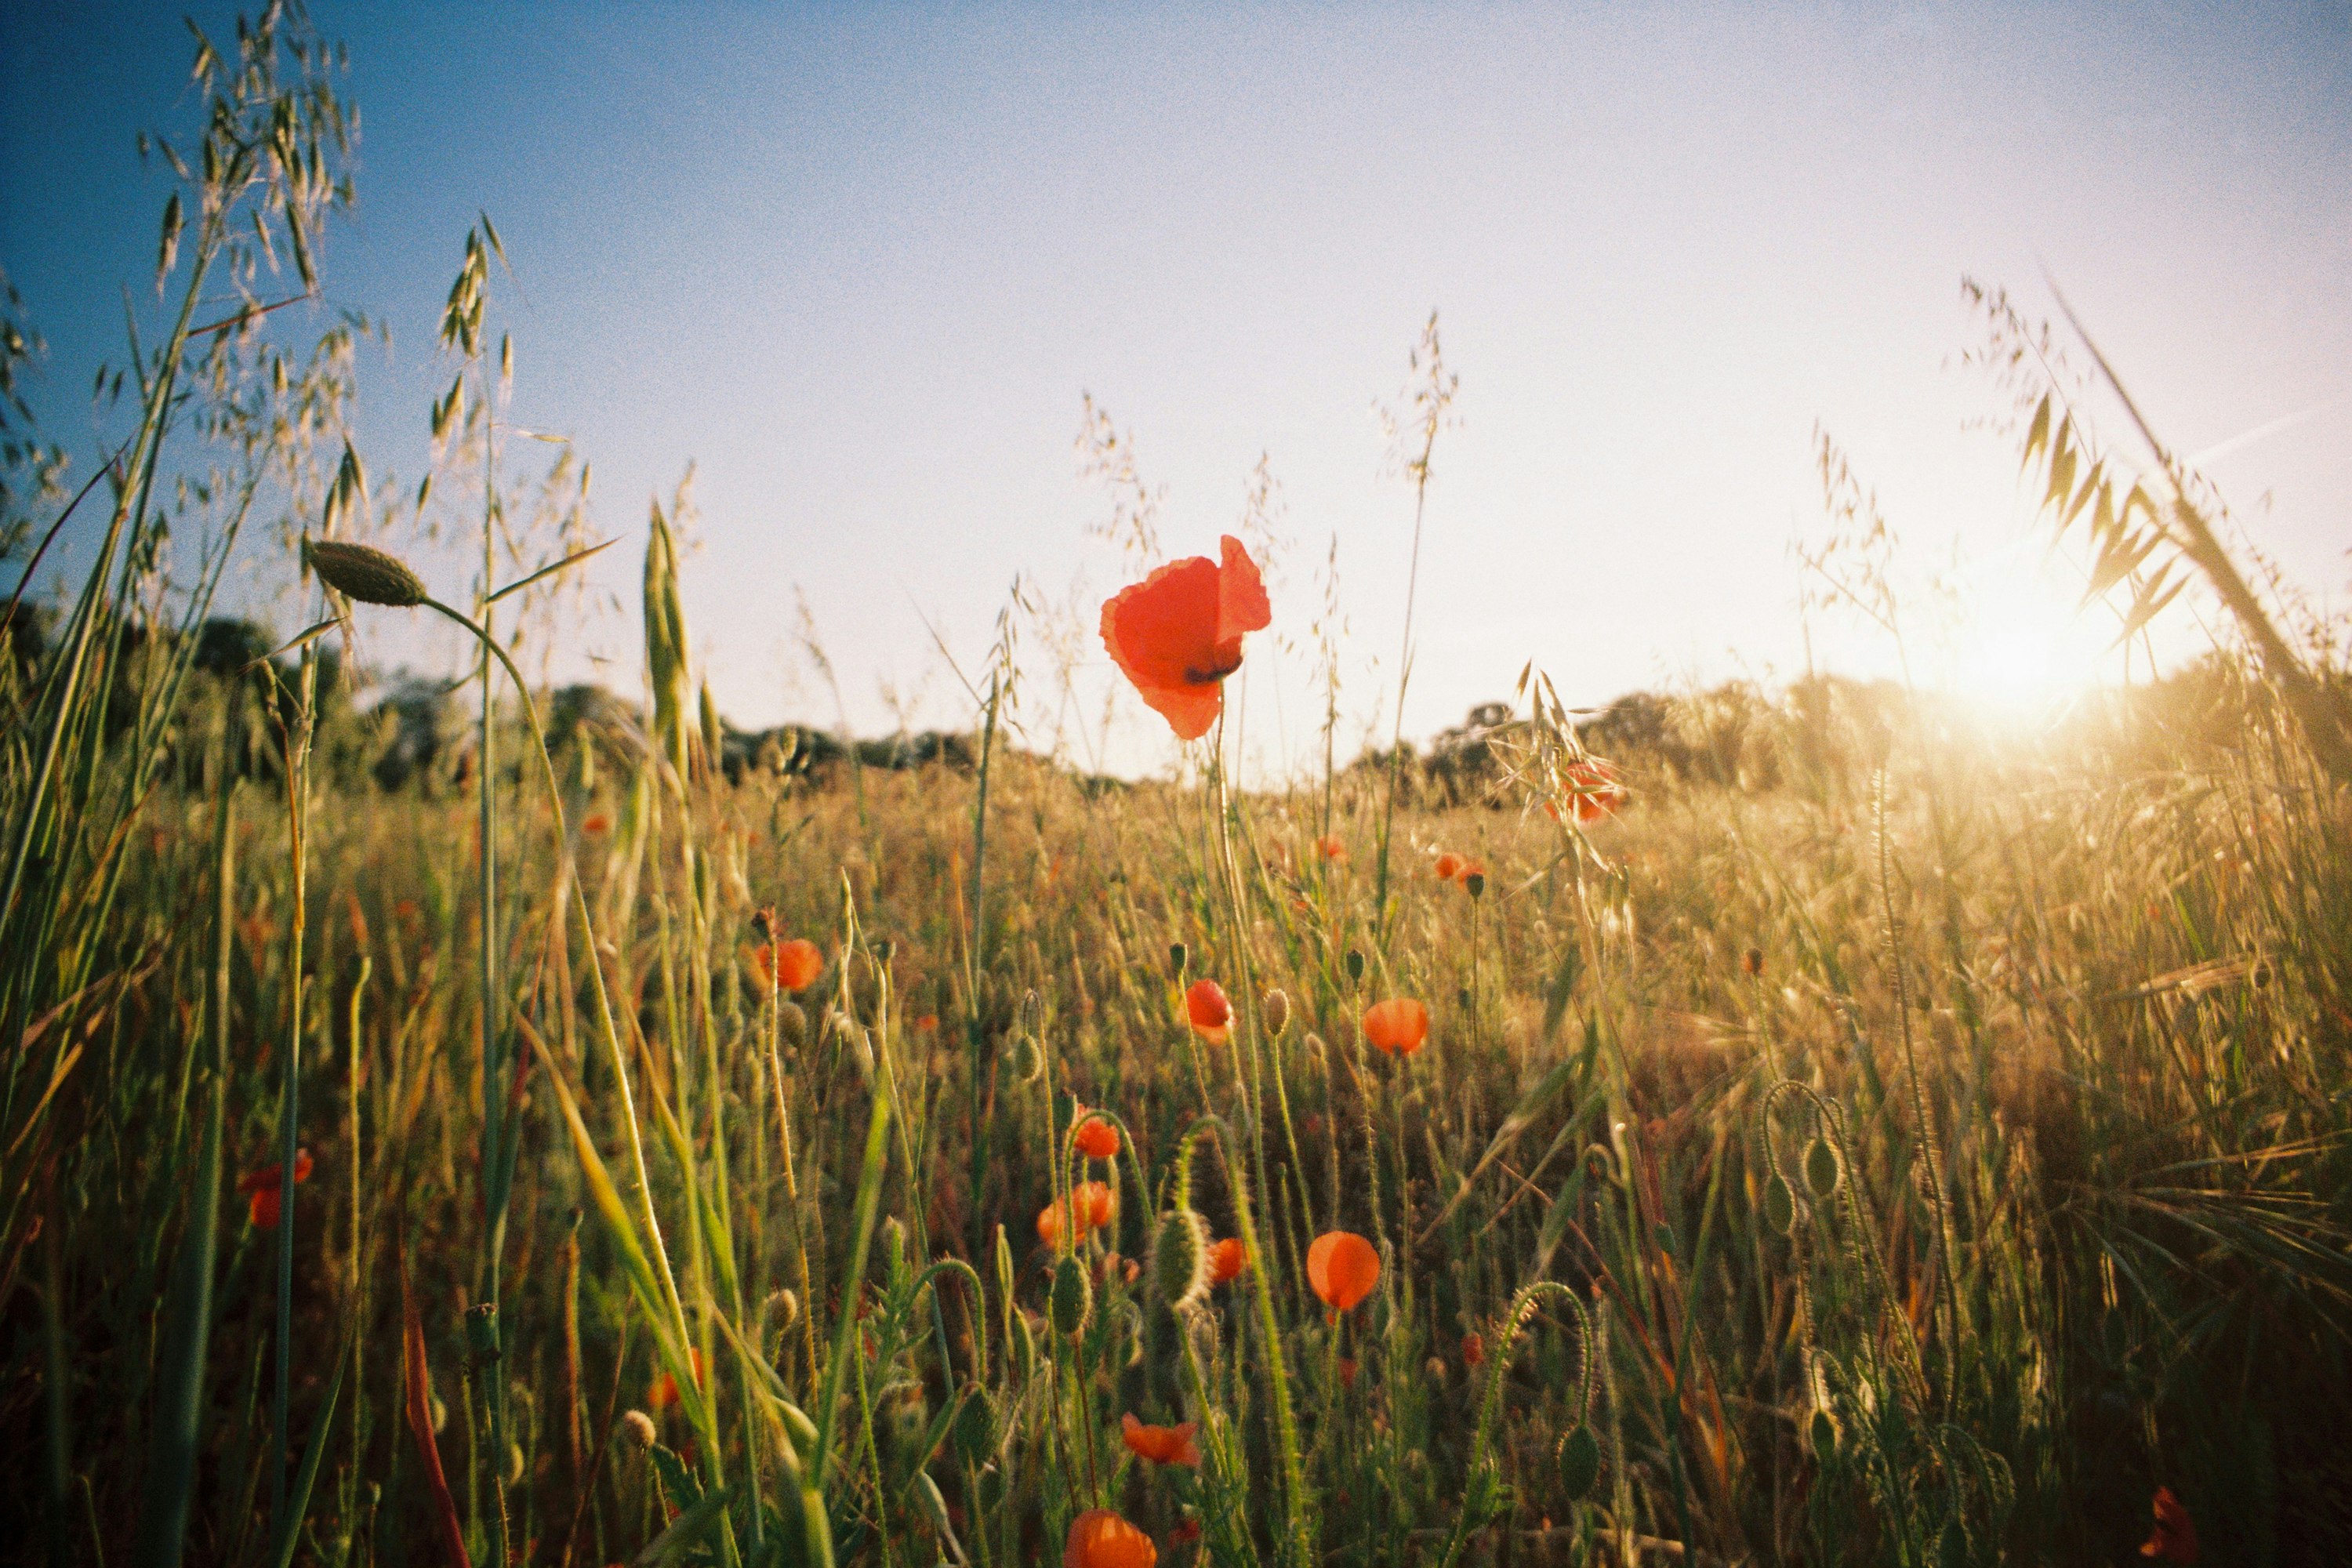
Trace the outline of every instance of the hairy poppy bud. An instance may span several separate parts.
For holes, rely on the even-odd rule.
[[[807,1043],[808,1021],[804,1011],[798,1003],[787,997],[780,999],[777,1005],[777,1018],[780,1038],[784,1045],[798,1048]]]
[[[1470,872],[1464,879],[1464,886],[1474,900],[1482,898],[1486,885],[1486,876],[1482,870]]]
[[[1049,1300],[1051,1321],[1056,1331],[1071,1338],[1082,1332],[1091,1320],[1093,1306],[1093,1288],[1087,1270],[1075,1255],[1064,1256],[1057,1267],[1051,1288]]]
[[[1349,949],[1345,955],[1345,967],[1350,981],[1360,983],[1365,973],[1366,963],[1365,956],[1360,950]]]
[[[1601,1457],[1598,1439],[1588,1423],[1580,1423],[1560,1441],[1557,1456],[1557,1466],[1564,1491],[1570,1501],[1581,1501],[1591,1494],[1598,1479]]]
[[[1760,976],[1763,969],[1764,956],[1760,948],[1751,945],[1744,951],[1742,964],[1745,973],[1751,977]]]
[[[1783,1235],[1789,1235],[1796,1223],[1793,1195],[1788,1184],[1776,1173],[1767,1182],[1764,1196],[1765,1217],[1773,1229]]]
[[[978,1469],[995,1455],[1002,1433],[996,1406],[988,1390],[975,1383],[967,1385],[954,1420],[955,1437],[969,1462]]]
[[[1807,1185],[1816,1200],[1826,1201],[1835,1193],[1841,1178],[1841,1163],[1833,1147],[1825,1137],[1816,1136],[1808,1145],[1804,1157],[1804,1170]]]
[[[1206,1223],[1195,1210],[1177,1207],[1163,1215],[1153,1237],[1150,1264],[1153,1287],[1161,1300],[1172,1309],[1190,1305],[1203,1297],[1210,1287],[1209,1239]]]
[[[1841,1438],[1837,1420],[1826,1407],[1817,1407],[1808,1422],[1808,1436],[1818,1461],[1825,1465],[1834,1458]]]
[[[1013,1038],[1006,1053],[1006,1066],[1015,1081],[1024,1084],[1034,1081],[1043,1070],[1043,1056],[1035,1041],[1024,1034]]]
[[[639,1449],[650,1450],[657,1441],[657,1430],[651,1417],[644,1411],[633,1408],[624,1413],[620,1422],[625,1436]]]
[[[344,542],[305,539],[302,551],[307,563],[326,585],[351,599],[363,603],[395,607],[413,607],[425,602],[428,596],[423,582],[409,566],[386,552],[369,546]]]
[[[771,1293],[767,1300],[768,1315],[772,1325],[779,1331],[788,1330],[799,1321],[800,1302],[797,1294],[789,1289],[778,1289]]]
[[[1267,1037],[1271,1039],[1279,1039],[1286,1031],[1290,1015],[1290,1005],[1286,994],[1279,988],[1267,990],[1261,999],[1261,1015]]]
[[[1168,952],[1168,965],[1171,977],[1181,983],[1187,971],[1189,963],[1189,951],[1186,943],[1180,941],[1171,943]]]

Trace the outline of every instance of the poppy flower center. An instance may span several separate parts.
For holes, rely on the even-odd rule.
[[[1184,679],[1188,684],[1198,686],[1211,685],[1221,681],[1240,668],[1242,657],[1237,644],[1229,655],[1219,649],[1213,651],[1210,664],[1203,668],[1188,665],[1184,671]]]

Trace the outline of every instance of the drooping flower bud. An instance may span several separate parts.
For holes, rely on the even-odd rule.
[[[1209,1237],[1206,1223],[1201,1215],[1186,1206],[1164,1214],[1153,1236],[1150,1266],[1153,1288],[1162,1302],[1172,1309],[1189,1305],[1204,1297],[1210,1286]]]
[[[1065,1256],[1057,1266],[1049,1296],[1050,1319],[1056,1331],[1072,1338],[1083,1331],[1091,1320],[1093,1306],[1093,1288],[1087,1271],[1075,1254]]]
[[[302,551],[307,563],[326,585],[347,597],[363,603],[395,607],[415,607],[428,597],[425,584],[414,571],[396,557],[373,547],[347,542],[305,539]]]

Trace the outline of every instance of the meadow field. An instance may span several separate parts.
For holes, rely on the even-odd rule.
[[[2352,738],[2339,628],[2304,622],[2234,562],[2218,499],[2165,455],[2127,467],[2088,411],[2120,383],[2060,370],[2051,339],[1985,300],[2039,525],[2084,542],[2126,637],[2182,590],[2212,606],[2210,655],[2028,727],[1896,681],[1721,687],[1572,712],[1538,669],[1439,742],[1339,754],[1286,786],[1233,781],[1232,680],[1277,617],[1239,540],[1166,550],[1082,628],[1183,748],[1164,777],[1108,780],[1015,743],[1003,720],[1040,656],[1009,630],[969,680],[970,725],[912,745],[728,727],[694,669],[671,508],[610,545],[643,560],[644,702],[530,676],[584,552],[584,478],[500,447],[502,247],[487,218],[465,239],[425,489],[386,500],[341,434],[361,322],[296,332],[268,307],[312,292],[314,242],[350,196],[330,52],[277,11],[197,59],[207,119],[163,223],[164,326],[113,380],[124,443],[77,497],[9,405],[10,626],[0,650],[0,1521],[12,1561],[122,1564],[696,1563],[954,1568],[1462,1568],[1470,1563],[2339,1563],[2352,1555]],[[471,675],[429,702],[424,742],[364,697],[346,647],[423,616],[480,632]],[[1823,448],[1842,545],[1811,564],[1825,591],[1903,635],[1871,507]],[[228,561],[299,572],[305,630],[268,637],[215,602]],[[473,577],[403,530],[470,507]],[[42,599],[37,553],[70,515],[76,590]],[[1425,487],[1448,384],[1432,374],[1418,472]]]

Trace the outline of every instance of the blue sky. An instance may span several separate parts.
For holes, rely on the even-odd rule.
[[[594,466],[600,529],[639,538],[647,499],[695,461],[701,517],[685,584],[690,626],[722,709],[740,723],[832,717],[832,700],[793,648],[794,589],[807,592],[858,729],[892,724],[885,684],[919,722],[966,718],[924,618],[971,664],[1016,572],[1090,619],[1122,564],[1084,531],[1109,510],[1072,451],[1086,392],[1133,431],[1172,552],[1213,552],[1262,452],[1281,484],[1290,548],[1276,562],[1276,628],[1303,636],[1334,534],[1348,619],[1345,747],[1393,690],[1412,511],[1370,410],[1398,389],[1422,320],[1440,309],[1462,423],[1441,440],[1426,527],[1408,733],[1434,731],[1538,661],[1577,702],[1642,686],[1802,668],[1791,541],[1822,526],[1810,439],[1817,422],[1844,442],[1921,564],[1953,562],[1980,605],[1948,661],[1956,673],[2046,661],[2069,676],[2105,638],[2064,621],[2069,566],[2045,563],[2000,441],[1969,425],[2002,406],[1994,387],[1950,362],[1978,341],[1958,285],[1973,273],[2048,311],[2045,266],[2092,323],[2169,440],[2193,452],[2289,414],[2302,422],[2216,459],[2210,473],[2292,581],[2340,607],[2352,521],[2352,4],[2274,7],[988,6],[318,5],[320,28],[349,42],[362,125],[358,213],[327,245],[327,293],[389,321],[395,346],[364,366],[361,447],[377,474],[422,472],[436,311],[477,210],[497,221],[518,275],[516,424],[568,434]],[[132,156],[132,133],[189,114],[178,6],[0,5],[0,258],[53,349],[40,399],[52,432],[89,460],[89,367],[120,351],[122,283],[143,301],[163,183]],[[1304,748],[1311,721],[1306,662],[1253,653],[1250,734],[1268,757]],[[635,689],[635,623],[613,613],[572,631],[572,653]],[[1073,752],[1129,769],[1167,756],[1134,704]],[[1870,637],[1817,622],[1814,656],[1859,669],[1884,666]],[[455,647],[380,633],[377,661],[453,659]],[[1097,712],[1110,673],[1098,657],[1078,671],[1080,712]],[[635,581],[634,542],[593,568],[620,595]],[[1040,670],[1029,722],[1046,740],[1056,714]],[[437,587],[464,589],[456,558],[432,563]]]

